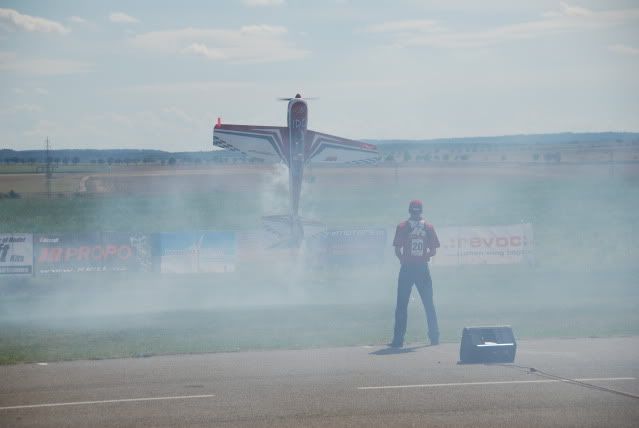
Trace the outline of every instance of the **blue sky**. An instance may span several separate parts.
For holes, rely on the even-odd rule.
[[[219,115],[224,123],[285,125],[286,105],[275,100],[298,93],[320,98],[309,103],[309,129],[357,139],[415,139],[559,132],[639,131],[639,1],[398,0],[382,2],[359,0],[256,0],[167,2],[163,1],[0,1],[0,148],[39,149],[48,135],[55,148],[150,148],[174,151],[210,150],[212,124]]]

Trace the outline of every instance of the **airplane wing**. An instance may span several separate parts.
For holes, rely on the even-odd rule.
[[[305,157],[306,162],[312,160],[315,162],[340,163],[359,164],[375,164],[378,160],[379,154],[375,145],[312,131],[307,131],[306,140],[308,142]]]
[[[282,160],[288,165],[288,159],[286,155],[289,151],[288,142],[288,127],[241,125],[218,124],[214,127],[213,140],[213,145],[219,147],[232,151],[240,152],[250,158],[260,159],[267,162],[272,162]]]

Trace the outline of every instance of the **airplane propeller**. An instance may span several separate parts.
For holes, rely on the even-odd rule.
[[[294,99],[312,100],[316,100],[320,98],[316,97],[303,97],[299,94],[295,94],[297,95],[294,97],[283,97],[277,98],[277,100],[282,101],[290,101]]]

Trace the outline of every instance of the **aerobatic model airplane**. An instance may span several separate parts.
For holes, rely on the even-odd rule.
[[[298,94],[293,98],[283,98],[288,104],[287,127],[222,124],[219,118],[214,128],[213,142],[215,146],[242,153],[248,157],[264,161],[282,161],[289,169],[289,185],[290,213],[285,216],[270,216],[264,218],[266,224],[280,224],[279,232],[275,226],[269,229],[278,234],[288,246],[299,247],[304,236],[303,225],[313,223],[301,219],[299,215],[299,202],[303,178],[304,168],[310,161],[356,164],[366,164],[375,163],[378,158],[377,149],[374,145],[307,130],[308,109],[305,100]]]

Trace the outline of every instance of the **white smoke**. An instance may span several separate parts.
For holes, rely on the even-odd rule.
[[[259,193],[261,204],[262,215],[267,215],[288,213],[290,209],[288,196],[289,192],[288,188],[289,174],[287,166],[283,163],[278,163],[273,166],[272,172],[264,175],[265,179],[260,185]]]

